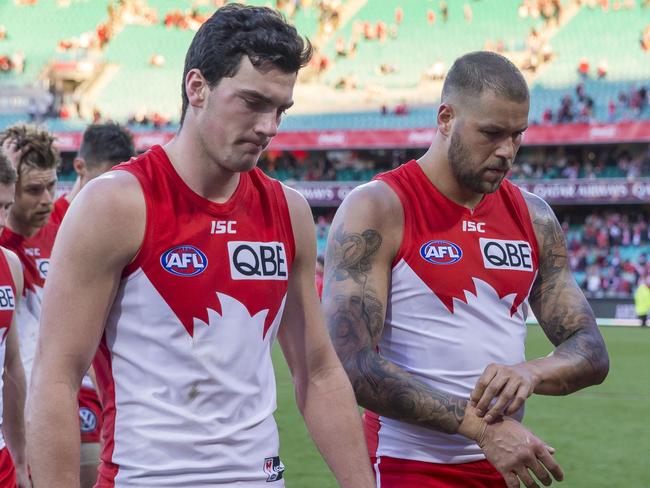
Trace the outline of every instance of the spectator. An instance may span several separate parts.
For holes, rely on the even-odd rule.
[[[635,311],[641,323],[641,326],[646,327],[648,326],[648,315],[650,311],[650,286],[649,288],[650,281],[649,277],[644,277],[638,281],[639,283],[634,293]]]

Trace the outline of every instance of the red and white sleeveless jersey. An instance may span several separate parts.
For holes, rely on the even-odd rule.
[[[391,187],[399,197],[404,211],[404,228],[401,246],[392,264],[392,272],[384,330],[378,346],[379,354],[404,369],[424,383],[438,390],[467,399],[488,363],[514,364],[525,360],[524,347],[526,332],[525,319],[528,312],[528,296],[538,270],[538,248],[528,210],[520,190],[506,179],[495,193],[486,195],[473,211],[455,203],[438,191],[414,160],[377,178]],[[373,455],[440,463],[465,463],[485,458],[478,446],[463,436],[446,434],[366,412],[365,420],[369,448]]]
[[[11,326],[15,307],[16,291],[14,282],[8,262],[4,252],[0,248],[0,369],[4,368],[6,349],[6,341],[9,330]],[[3,400],[2,396],[3,386],[3,375],[0,373],[0,450],[6,446],[2,432],[3,414]]]
[[[154,146],[150,151],[114,169],[132,173],[140,182],[146,202],[146,232],[137,258],[125,270],[94,362],[104,411],[102,462],[98,487],[129,487],[134,486],[183,487],[221,484],[254,487],[283,486],[277,429],[273,416],[276,405],[275,379],[271,361],[271,349],[283,312],[295,246],[288,207],[281,184],[256,169],[240,175],[238,187],[227,203],[219,204],[204,199],[191,190],[177,174],[162,147]]]
[[[36,349],[41,314],[43,290],[48,269],[52,249],[59,225],[48,221],[33,237],[26,237],[5,227],[0,236],[0,245],[16,253],[23,267],[24,283],[23,297],[19,304],[16,314],[21,358],[23,363],[28,384],[31,377],[31,372]]]

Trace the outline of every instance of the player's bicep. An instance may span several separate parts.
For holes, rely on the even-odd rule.
[[[89,184],[75,201],[69,211],[57,236],[51,258],[44,294],[37,357],[41,372],[66,373],[75,381],[80,381],[94,354],[102,333],[104,322],[116,292],[124,266],[133,258],[142,239],[144,224],[144,203],[132,195],[128,186],[118,189],[120,181],[113,181],[109,178]]]
[[[528,200],[539,249],[539,269],[537,278],[531,290],[530,301],[531,307],[537,319],[551,342],[556,346],[582,328],[596,326],[593,313],[586,299],[574,279],[570,271],[566,241],[560,225],[552,211],[545,202],[536,197]]]
[[[386,222],[392,219],[376,205],[376,195],[371,191],[364,190],[351,193],[339,209],[331,226],[325,262],[325,283],[323,293],[323,303],[328,329],[337,352],[344,363],[353,362],[355,355],[362,349],[374,349],[382,333],[385,316],[391,265],[394,254],[394,237],[388,230]]]

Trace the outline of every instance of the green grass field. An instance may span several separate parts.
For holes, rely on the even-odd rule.
[[[611,366],[609,376],[603,384],[565,397],[545,397],[535,396],[528,401],[525,422],[538,436],[557,449],[556,456],[565,472],[565,481],[556,486],[566,488],[650,488],[650,362],[650,329],[622,327],[602,327],[602,331],[609,349]],[[281,437],[281,455],[286,468],[285,476],[287,488],[334,488],[338,485],[319,455],[308,435],[301,417],[296,410],[290,376],[280,350],[276,348],[274,355],[278,385],[278,410],[276,415]],[[527,347],[528,358],[540,357],[549,353],[552,347],[538,326],[530,326]]]

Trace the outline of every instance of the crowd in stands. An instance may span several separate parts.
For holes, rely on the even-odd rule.
[[[650,262],[647,255],[650,250],[650,227],[647,215],[612,212],[595,212],[588,216],[578,230],[571,230],[567,221],[562,224],[567,234],[567,243],[569,251],[569,266],[588,297],[597,297],[630,296],[641,279],[645,280],[650,274]],[[629,252],[633,248],[640,252]]]
[[[513,180],[569,179],[622,178],[633,180],[638,177],[650,177],[650,149],[642,145],[631,150],[625,147],[609,147],[597,150],[568,151],[564,148],[522,149],[508,177]],[[284,180],[311,181],[368,181],[376,174],[396,167],[402,163],[419,156],[422,151],[415,150],[367,151],[341,150],[337,151],[267,151],[262,157],[259,164],[262,169],[274,176]]]
[[[584,83],[579,83],[574,90],[574,94],[568,93],[561,97],[558,108],[548,107],[542,112],[541,120],[533,120],[532,123],[538,123],[543,125],[575,123],[593,123],[597,120],[595,115],[596,105],[596,100],[586,92]],[[628,90],[620,91],[616,99],[600,100],[599,103],[607,103],[607,121],[612,122],[638,119],[646,115],[650,106],[650,94],[646,85],[631,85]]]

